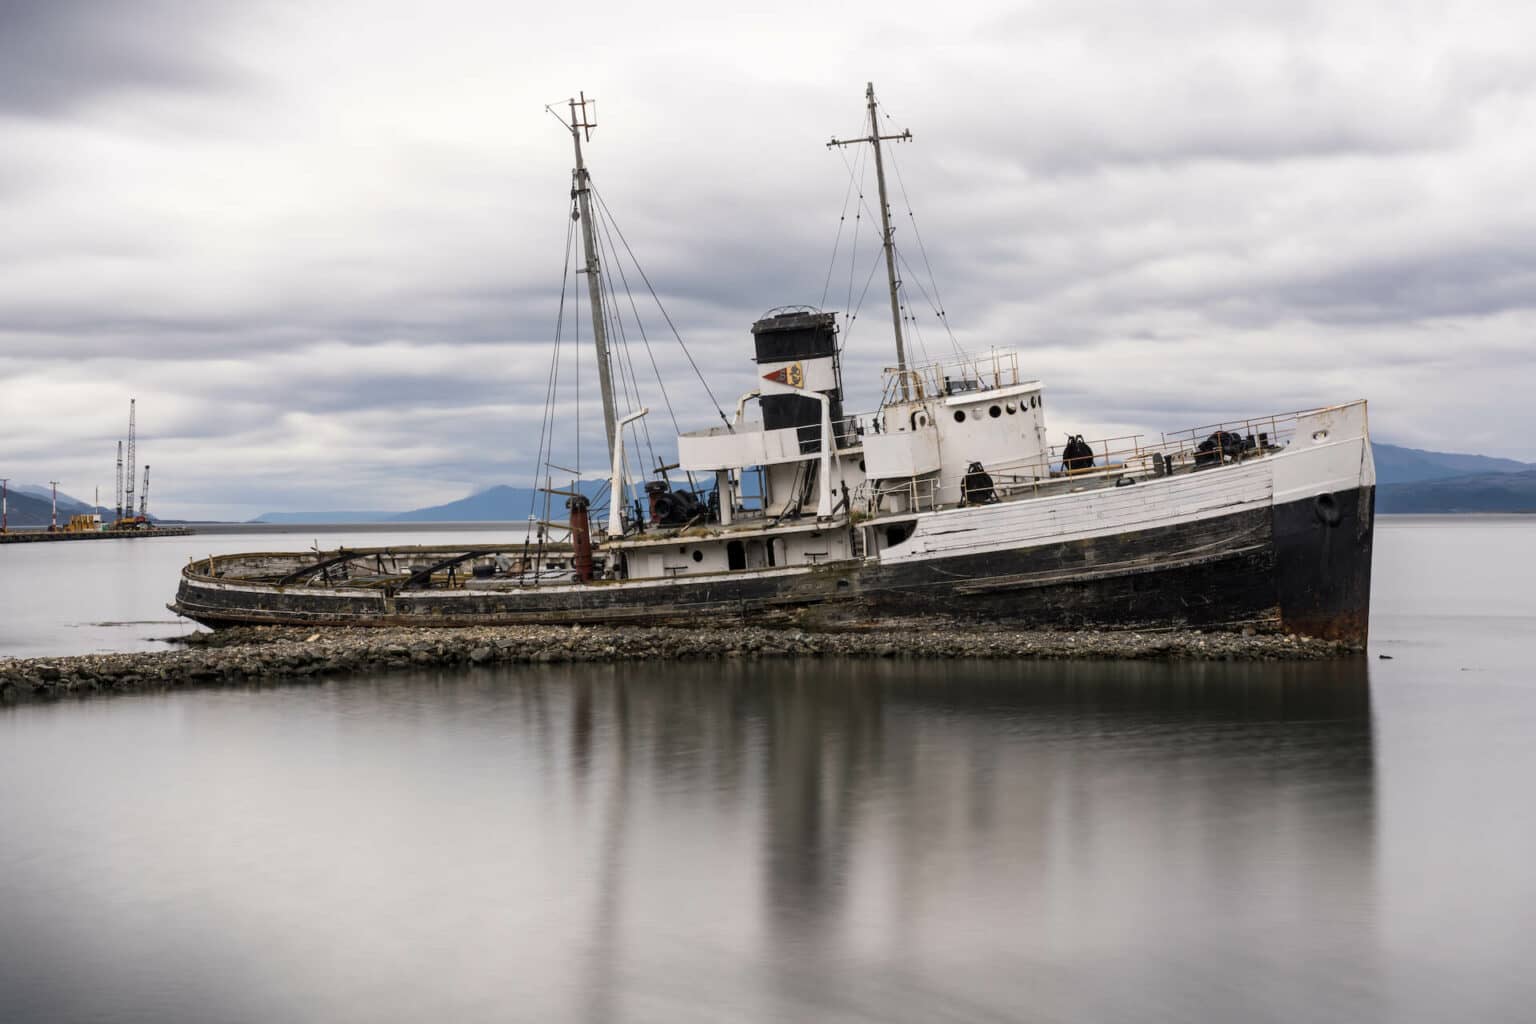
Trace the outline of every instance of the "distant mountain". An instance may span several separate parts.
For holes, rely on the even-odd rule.
[[[388,521],[405,522],[463,522],[526,521],[531,511],[542,515],[544,495],[530,488],[498,485],[456,501],[390,516]],[[554,495],[549,498],[552,518],[563,521],[566,517],[565,496]],[[605,486],[600,481],[583,481],[579,490],[591,498]]]
[[[6,520],[9,528],[50,526],[52,504],[49,496],[37,496],[30,488],[25,491],[9,490],[6,502],[7,509]],[[93,512],[91,506],[60,494],[58,504],[58,524],[64,526],[72,515]],[[105,513],[110,516],[110,509]]]
[[[51,521],[51,493],[49,487],[27,484],[10,484],[7,489],[7,522],[10,527],[47,527]],[[71,515],[93,512],[92,507],[61,492],[58,497],[58,519],[61,526],[67,523]]]
[[[1520,473],[1536,469],[1536,464],[1529,464],[1510,459],[1467,454],[1433,452],[1374,442],[1372,446],[1379,486],[1445,479],[1470,474]]]
[[[1536,509],[1536,501],[1526,500],[1528,482],[1536,473],[1536,465],[1509,459],[1470,454],[1434,452],[1381,443],[1372,443],[1378,482],[1377,503],[1379,512],[1526,511]],[[403,512],[372,510],[336,510],[301,512],[269,512],[251,521],[278,524],[324,524],[406,522],[525,522],[531,509],[541,513],[544,498],[531,488],[498,485],[452,502]],[[559,521],[565,519],[565,498],[551,497],[551,516]],[[593,498],[605,487],[601,481],[584,481],[580,489]],[[65,506],[61,495],[61,517]]]
[[[11,527],[47,527],[51,520],[51,489],[44,485],[11,483],[7,489],[8,522]],[[104,522],[110,523],[116,510],[109,507],[97,508],[61,491],[58,495],[58,520],[60,527],[64,526],[72,515],[92,513],[99,514]],[[157,516],[151,514],[147,517],[154,522],[160,521]]]
[[[255,523],[308,525],[370,523],[388,521],[395,517],[397,513],[386,511],[356,511],[334,510],[332,511],[298,512],[273,512],[265,513],[249,521]]]
[[[1435,480],[1377,486],[1377,511],[1386,514],[1465,513],[1536,513],[1536,469],[1518,473],[1491,473],[1469,474]]]

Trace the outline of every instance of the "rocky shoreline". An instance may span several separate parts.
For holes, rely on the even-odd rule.
[[[301,679],[319,676],[410,668],[577,662],[798,658],[900,658],[1258,660],[1316,660],[1360,653],[1356,646],[1276,633],[1172,631],[1025,631],[936,625],[926,621],[848,632],[809,632],[795,629],[527,626],[522,627],[314,629],[251,627],[177,637],[177,650],[0,660],[0,699]]]

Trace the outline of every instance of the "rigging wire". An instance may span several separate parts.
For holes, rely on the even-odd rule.
[[[557,394],[561,345],[564,327],[566,298],[570,289],[575,221],[574,216],[568,216],[565,249],[562,265],[561,287],[554,341],[546,384],[546,392],[535,471],[536,477],[530,499],[528,519],[535,520],[537,511],[539,491],[537,478],[542,472],[546,459],[546,451],[553,446],[553,425]],[[534,580],[538,581],[538,564],[542,563],[545,528],[542,524],[537,527],[538,553],[534,569]],[[525,532],[523,551],[524,572],[528,563],[529,535]],[[571,213],[575,213],[575,201],[573,195]]]
[[[840,242],[846,225],[846,215],[855,186],[856,180],[842,147],[835,147],[842,158],[848,171],[848,183],[839,220],[838,229],[828,267],[821,299],[820,307],[824,309],[829,291],[832,275],[836,264]],[[856,209],[856,228],[858,218]],[[856,244],[856,240],[851,245]]]
[[[634,367],[633,354],[622,318],[622,310],[618,302],[614,282],[611,275],[603,275],[602,283],[609,300],[605,307],[606,319],[612,324],[619,341],[621,353],[620,368],[621,383],[625,388],[625,395],[631,409],[638,408],[642,400],[638,375]],[[606,219],[599,214],[594,217],[594,225],[597,229],[596,239],[601,249],[606,239],[607,243],[608,267],[618,269],[620,273],[620,284],[624,283],[621,263],[613,246]],[[639,425],[652,460],[656,462],[655,449],[646,421],[641,418]],[[629,376],[624,377],[626,369]]]
[[[903,254],[897,253],[899,265],[908,273],[912,273],[914,282],[919,292],[928,303],[938,319],[943,323],[943,316],[933,298],[929,296],[921,281]],[[963,362],[968,358],[967,354],[957,343],[952,333],[949,333],[949,339],[957,357]],[[917,323],[917,313],[908,310],[908,314],[913,323]],[[948,332],[947,324],[945,324],[946,332]]]
[[[933,292],[933,297],[930,302],[949,337],[950,341],[958,356],[963,360],[968,356],[959,344],[952,331],[933,270],[921,234],[900,169],[899,163],[893,146],[891,161],[913,231]],[[890,121],[890,114],[882,107],[885,117]],[[915,278],[918,282],[921,290],[921,278]]]
[[[662,377],[657,360],[635,300],[633,292],[629,285],[622,261],[617,259],[617,250],[614,245],[606,216],[599,223],[609,249],[616,255],[611,265],[617,270],[619,280],[630,306],[633,318],[655,377],[658,388],[676,435],[680,435],[682,431],[670,398],[670,393]],[[685,471],[691,489],[697,488],[691,471]]]
[[[852,181],[856,176],[855,166],[858,166],[857,176],[858,186],[857,191],[859,202],[855,212],[855,222],[853,238],[850,243],[849,274],[847,294],[844,308],[849,318],[849,326],[850,332],[855,314],[853,304],[853,293],[856,269],[856,258],[858,239],[863,213],[868,209],[864,193],[863,176],[868,171],[862,167],[864,157],[862,149],[851,165],[843,148],[839,147],[837,151],[844,162]]]
[[[591,191],[620,241],[661,313],[720,418],[728,429],[733,429],[692,355],[662,303],[655,289],[632,250],[616,220],[612,216],[601,194],[591,182],[589,175],[588,183]]]
[[[610,336],[618,339],[619,358],[615,361],[618,367],[620,385],[629,408],[636,409],[641,405],[641,394],[627,333],[624,329],[621,312],[611,277],[603,275],[598,280],[608,300],[604,306],[604,320],[610,331]],[[630,480],[644,480],[647,475],[639,450],[641,438],[652,460],[660,465],[646,420],[642,418],[630,428],[635,432],[637,444],[633,447],[625,446],[626,474],[633,470]],[[594,212],[594,239],[601,251],[607,227],[607,218],[600,212]],[[610,243],[608,251],[610,267],[623,267]],[[610,357],[614,349],[610,345]],[[621,493],[619,500],[625,499]]]

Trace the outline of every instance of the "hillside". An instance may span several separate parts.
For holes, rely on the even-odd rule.
[[[530,488],[500,485],[453,502],[389,516],[389,521],[406,522],[439,522],[526,521],[531,510],[542,512],[543,497]],[[565,518],[565,498],[557,495],[550,498],[551,515],[560,521]],[[584,481],[580,489],[591,498],[604,488],[599,481]]]
[[[371,523],[388,521],[395,517],[396,513],[385,511],[326,510],[310,512],[271,512],[263,514],[250,521],[273,524],[296,525],[319,525]]]
[[[51,499],[46,488],[37,488],[34,484],[9,487],[7,499],[7,521],[10,528],[25,527],[47,527],[51,520]],[[72,515],[92,512],[91,506],[61,493],[58,499],[58,522],[62,527]]]
[[[1478,474],[1520,473],[1536,469],[1536,465],[1524,463],[1515,460],[1478,455],[1438,452],[1408,448],[1376,442],[1372,445],[1379,486],[1445,479],[1460,476]]]
[[[1377,510],[1383,513],[1502,512],[1536,510],[1529,482],[1536,473],[1536,465],[1510,459],[1471,454],[1437,452],[1381,443],[1372,444],[1378,479]],[[532,488],[499,485],[454,501],[404,512],[373,510],[335,510],[300,512],[269,512],[252,521],[279,524],[490,522],[526,521],[531,508],[542,508]],[[551,515],[557,519],[565,518],[564,498],[552,498]],[[598,481],[586,481],[582,492],[595,496],[604,486]],[[47,523],[45,502],[43,524]]]
[[[1377,491],[1377,511],[1384,514],[1477,513],[1536,513],[1536,470],[1516,473],[1486,473],[1461,475],[1435,480],[1381,485]]]

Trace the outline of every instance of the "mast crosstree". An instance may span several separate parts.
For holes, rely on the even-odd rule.
[[[870,136],[841,140],[834,137],[828,142],[828,148],[868,143],[873,145],[882,231],[882,241],[888,276],[889,297],[901,390],[904,398],[908,397],[907,364],[903,334],[899,295],[900,282],[896,273],[894,246],[894,233],[890,221],[886,182],[883,168],[882,141],[909,141],[913,138],[909,129],[896,134],[881,135],[879,128],[876,98],[872,82],[867,84],[866,96],[870,127]]]

